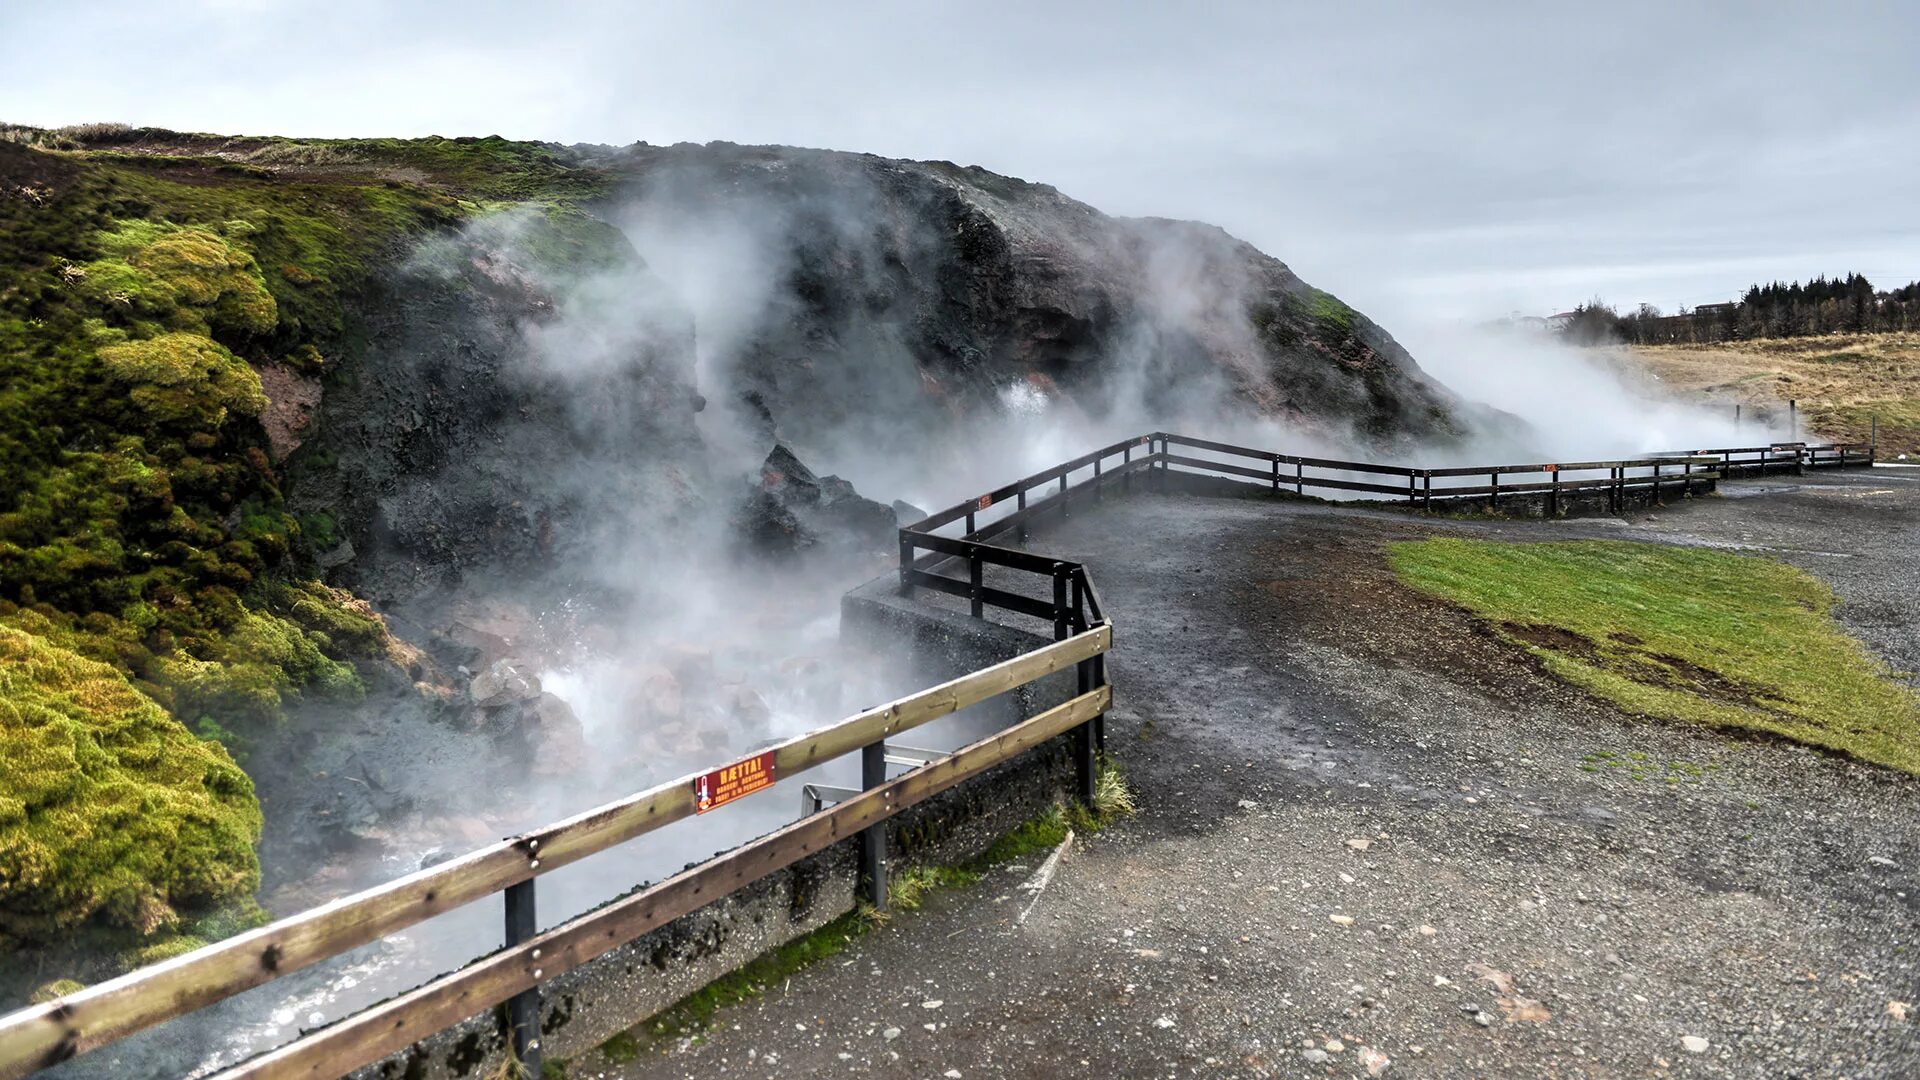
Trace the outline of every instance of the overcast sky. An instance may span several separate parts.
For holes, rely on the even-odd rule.
[[[1920,4],[1330,4],[1308,11],[1265,2],[1155,5],[1106,2],[543,4],[256,0],[0,3],[0,120],[47,125],[109,120],[201,131],[312,136],[462,134],[608,143],[728,140],[809,145],[969,163],[1054,185],[1109,212],[1198,218],[1225,226],[1386,322],[1558,311],[1598,293],[1618,305],[1725,300],[1751,279],[1863,271],[1883,287],[1920,277]]]

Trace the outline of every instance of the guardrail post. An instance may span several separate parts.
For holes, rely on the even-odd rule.
[[[1303,470],[1303,462],[1297,457],[1295,461],[1296,468],[1295,483],[1296,491],[1296,495],[1303,495],[1304,491]]]
[[[1412,470],[1409,470],[1408,477],[1408,487],[1407,496],[1410,506],[1414,504],[1416,500],[1416,479]]]
[[[1550,473],[1551,483],[1549,494],[1549,517],[1556,518],[1560,515],[1560,472],[1557,464]]]
[[[861,886],[871,907],[877,911],[886,911],[888,898],[887,841],[886,822],[880,821],[861,832]],[[869,790],[886,782],[885,742],[881,739],[862,748],[862,790]]]
[[[1123,492],[1130,492],[1132,472],[1130,468],[1132,443],[1123,446],[1123,467],[1122,480]]]
[[[1065,563],[1055,562],[1052,571],[1054,623],[1054,641],[1065,640],[1069,635],[1068,581],[1069,569]]]
[[[971,617],[982,618],[984,614],[983,585],[983,561],[976,550],[968,555]]]
[[[970,509],[965,516],[965,523],[964,538],[971,538],[977,530],[976,521],[976,513]]]
[[[1432,487],[1431,483],[1432,475],[1430,470],[1422,470],[1423,476],[1423,509],[1431,509],[1431,495]]]
[[[1653,466],[1653,501],[1655,505],[1663,505],[1661,494],[1660,463],[1656,461]]]
[[[1489,509],[1497,512],[1498,502],[1498,494],[1499,474],[1496,469],[1490,472]]]
[[[1102,459],[1096,457],[1093,463],[1093,487],[1095,501],[1103,501],[1102,482]]]
[[[902,596],[912,597],[913,591],[910,574],[913,562],[914,545],[907,532],[904,528],[899,535],[900,562],[899,569],[899,588]]]
[[[521,1076],[537,1079],[542,1072],[542,1053],[540,1043],[541,996],[537,985],[509,999],[508,1007],[509,1026],[513,1053],[521,1068]],[[505,944],[509,947],[521,944],[536,935],[535,879],[530,878],[504,889],[505,923]],[[537,961],[540,954],[536,951],[533,955]]]
[[[1017,532],[1018,540],[1024,544],[1028,538],[1028,528],[1024,513],[1027,503],[1027,492],[1023,489],[1016,494],[1017,503],[1016,511],[1022,515],[1017,526]]]
[[[1068,490],[1068,476],[1064,471],[1060,477],[1060,489],[1059,493],[1061,516],[1063,520],[1070,516],[1068,504],[1069,499]]]
[[[1277,455],[1271,462],[1272,481],[1271,479],[1272,490],[1277,494],[1280,489],[1281,484],[1280,475],[1280,459]]]

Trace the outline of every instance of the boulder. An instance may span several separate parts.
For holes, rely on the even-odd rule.
[[[762,465],[758,484],[751,490],[734,517],[735,534],[751,549],[765,554],[788,555],[826,543],[833,547],[863,551],[892,546],[899,521],[893,508],[861,496],[850,482],[837,476],[818,476],[785,445],[776,444]]]
[[[516,660],[509,658],[495,661],[471,681],[468,692],[475,705],[484,708],[491,708],[541,697],[542,691],[538,677]]]

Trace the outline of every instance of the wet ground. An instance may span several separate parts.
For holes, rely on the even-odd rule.
[[[1447,533],[1517,539],[1600,536],[1727,547],[1781,557],[1829,581],[1843,599],[1840,618],[1898,671],[1920,666],[1920,469],[1728,483],[1723,494],[1624,519],[1541,522],[1422,520],[1362,509],[1187,496],[1111,500],[1030,545],[1089,563],[1117,624],[1110,748],[1142,799],[1141,814],[1071,846],[1042,893],[1021,888],[1039,864],[1001,868],[976,888],[943,895],[754,1003],[727,1010],[707,1039],[653,1049],[625,1067],[577,1059],[569,1077],[1727,1076],[1904,1077],[1920,1075],[1920,969],[1920,781],[1783,743],[1634,720],[1557,682],[1457,611],[1401,588],[1381,562],[1381,543]]]

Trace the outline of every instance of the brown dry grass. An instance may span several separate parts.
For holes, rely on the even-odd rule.
[[[1879,417],[1879,444],[1883,457],[1920,453],[1920,333],[1896,332],[1879,334],[1845,334],[1694,345],[1637,346],[1614,350],[1621,361],[1652,374],[1668,389],[1688,399],[1766,409],[1783,407],[1787,400],[1797,400],[1804,415],[1803,432],[1841,441],[1867,441],[1871,417]]]

